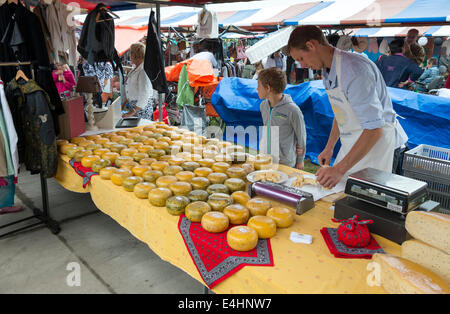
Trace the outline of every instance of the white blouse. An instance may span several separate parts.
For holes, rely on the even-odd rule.
[[[136,106],[140,108],[140,109],[144,109],[148,103],[149,99],[153,97],[153,88],[151,82],[146,73],[144,69],[144,64],[143,61],[140,65],[129,72],[125,84],[125,95],[129,102],[136,101]]]

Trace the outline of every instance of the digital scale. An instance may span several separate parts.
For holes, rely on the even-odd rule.
[[[366,168],[350,175],[346,184],[345,193],[350,196],[358,199],[404,215],[406,215],[409,211],[417,209],[423,203],[429,199],[427,188],[427,183],[398,175],[371,168]]]

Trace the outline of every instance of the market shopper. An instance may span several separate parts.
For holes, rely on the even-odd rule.
[[[287,83],[285,73],[278,68],[274,67],[259,72],[258,79],[258,95],[260,99],[264,99],[260,105],[260,109],[264,125],[267,129],[266,134],[262,136],[262,140],[260,146],[260,152],[272,155],[278,163],[299,169],[303,169],[306,144],[306,133],[305,124],[302,112],[289,95],[283,93]],[[272,148],[276,147],[278,142],[278,152],[273,152]],[[275,136],[278,132],[278,137]],[[298,153],[296,147],[298,147]]]
[[[281,50],[279,50],[269,56],[264,66],[265,70],[272,67],[276,67],[280,69],[284,72],[286,72],[287,66],[287,58],[286,56],[282,54]]]
[[[123,117],[132,117],[130,116],[138,117],[149,120],[152,120],[153,112],[153,88],[151,82],[144,69],[145,49],[145,45],[141,43],[136,43],[131,45],[130,52],[130,57],[134,67],[128,74],[124,87],[125,89],[125,100],[122,106],[124,110],[127,106],[129,110]]]
[[[317,70],[322,69],[323,82],[335,116],[327,144],[318,157],[321,167],[316,173],[318,181],[324,187],[331,188],[341,181],[346,179],[348,174],[369,167],[376,168],[383,171],[391,172],[393,168],[394,151],[405,143],[407,139],[406,135],[398,123],[392,103],[382,76],[375,64],[366,58],[353,53],[340,50],[330,45],[319,27],[315,26],[299,26],[291,34],[288,45],[291,56],[304,66]],[[333,154],[333,150],[339,138],[342,146],[333,165],[329,167]]]
[[[75,85],[76,85],[75,78],[73,74],[70,70],[68,65],[59,63],[55,64],[55,69],[52,74],[57,90],[60,95],[65,92],[68,91],[70,92]]]

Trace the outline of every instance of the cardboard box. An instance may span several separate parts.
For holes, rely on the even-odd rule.
[[[84,104],[84,99],[81,95],[76,97],[73,97],[67,100],[62,101],[65,113],[59,116],[60,132],[60,138],[65,139],[69,139],[78,136],[82,134],[86,131],[85,127]]]

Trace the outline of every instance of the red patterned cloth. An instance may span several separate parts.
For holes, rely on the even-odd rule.
[[[228,232],[216,233],[209,233],[202,228],[201,223],[190,222],[183,213],[180,217],[178,227],[193,261],[205,283],[210,289],[235,273],[243,267],[247,265],[260,266],[273,266],[273,259],[271,247],[269,239],[259,239],[256,249],[246,252],[241,252],[234,250],[228,246],[226,236]],[[232,224],[229,228],[233,227]]]
[[[76,162],[73,158],[71,159],[70,159],[69,163],[78,175],[82,177],[83,179],[83,188],[86,188],[87,185],[90,181],[92,176],[94,175],[98,175],[98,173],[93,171],[91,168],[87,168],[82,166],[80,162]]]
[[[322,228],[320,231],[328,248],[333,255],[338,258],[358,258],[371,259],[373,254],[378,253],[385,253],[383,249],[379,245],[375,239],[371,236],[369,244],[365,247],[361,248],[357,248],[347,247],[345,244],[338,240],[337,229],[335,228]]]

